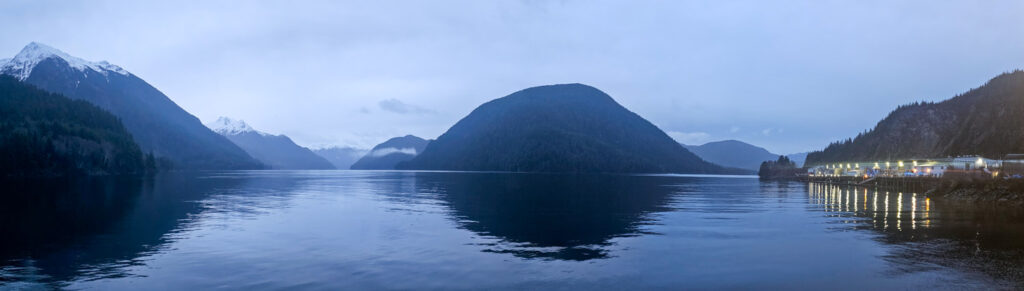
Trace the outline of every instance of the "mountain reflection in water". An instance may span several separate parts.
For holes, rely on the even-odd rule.
[[[0,216],[0,289],[201,290],[222,287],[237,289],[669,289],[692,287],[700,289],[826,289],[842,284],[841,289],[1022,288],[1024,217],[1020,210],[928,199],[919,193],[879,192],[870,189],[790,182],[767,182],[747,177],[664,175],[573,175],[497,173],[377,171],[230,171],[226,172],[166,173],[150,178],[98,178],[50,181],[4,181]]]
[[[242,215],[254,208],[252,201],[266,202],[271,200],[223,199],[232,197],[223,195],[211,200],[212,193],[223,194],[239,188],[252,192],[284,193],[295,185],[295,179],[267,179],[253,180],[247,175],[213,175],[194,173],[166,173],[154,178],[145,179],[136,177],[94,177],[71,179],[16,180],[5,181],[4,200],[0,207],[0,237],[6,238],[0,241],[0,281],[35,281],[59,283],[78,278],[100,279],[132,276],[125,269],[143,264],[142,257],[160,252],[165,245],[175,239],[174,234],[190,231],[190,224],[203,212],[231,212],[235,215]]]
[[[425,174],[417,177],[417,187],[421,192],[434,193],[451,209],[451,217],[461,227],[481,235],[498,238],[502,242],[492,244],[484,251],[510,254],[524,258],[538,258],[582,261],[607,257],[612,254],[605,248],[611,238],[634,236],[642,233],[639,226],[656,222],[646,217],[648,213],[671,210],[666,205],[673,188],[657,181],[666,178],[598,175],[547,175],[541,174],[497,175],[493,174],[467,175]]]

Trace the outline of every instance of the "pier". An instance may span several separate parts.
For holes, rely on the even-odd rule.
[[[845,185],[871,187],[877,189],[922,193],[935,188],[940,185],[942,178],[933,176],[919,176],[903,177],[895,176],[891,177],[881,176],[808,176],[803,179],[809,182],[822,184]]]

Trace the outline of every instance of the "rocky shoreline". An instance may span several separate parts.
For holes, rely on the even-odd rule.
[[[935,188],[925,192],[925,196],[937,199],[951,200],[978,203],[993,203],[1005,206],[1024,206],[1024,191],[1013,189],[1004,186],[986,187],[979,187],[970,186],[951,189]]]

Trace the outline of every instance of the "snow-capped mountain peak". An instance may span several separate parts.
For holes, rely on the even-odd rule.
[[[267,134],[256,130],[248,125],[242,120],[238,120],[221,116],[216,121],[206,124],[209,128],[218,133],[224,135],[229,135],[240,134],[249,132],[256,133],[263,135],[267,135]]]
[[[52,58],[58,58],[64,61],[73,68],[80,71],[92,70],[105,76],[110,72],[125,75],[131,74],[123,69],[106,61],[96,62],[87,61],[70,55],[52,47],[36,42],[32,42],[27,45],[12,59],[0,60],[0,73],[14,76],[20,80],[24,80],[28,78],[35,67],[42,61]]]

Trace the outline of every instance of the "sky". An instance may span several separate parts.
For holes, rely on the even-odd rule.
[[[434,139],[482,103],[533,86],[564,83],[584,83],[603,90],[627,108],[652,122],[678,141],[689,144],[737,138],[780,154],[812,151],[871,128],[898,105],[919,101],[940,101],[979,86],[995,76],[1024,66],[1024,1],[414,1],[56,1],[14,0],[0,2],[0,58],[11,57],[34,40],[90,61],[107,60],[141,77],[205,123],[223,116],[239,119],[264,132],[288,135],[299,144],[315,148],[338,145],[368,148],[391,137],[409,134]]]

